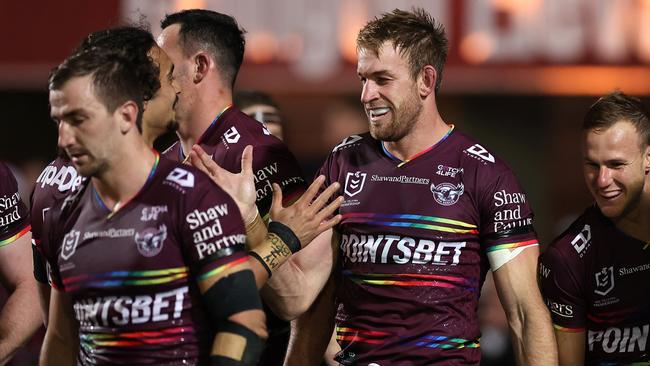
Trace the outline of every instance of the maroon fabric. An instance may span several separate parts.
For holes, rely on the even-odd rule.
[[[543,294],[556,328],[561,331],[584,331],[586,335],[586,364],[625,364],[633,362],[650,361],[648,337],[650,332],[650,245],[627,235],[616,228],[612,222],[601,214],[595,205],[586,210],[543,254],[540,261],[539,276]]]
[[[16,180],[8,166],[0,161],[0,247],[4,245],[8,245],[17,239],[15,236],[23,232],[29,225],[29,214],[26,207],[22,201],[18,190],[18,186]]]
[[[456,131],[433,148],[412,160],[403,164],[387,155],[380,143],[367,134],[349,137],[336,147],[320,171],[330,183],[337,181],[341,184],[345,201],[340,209],[343,219],[337,229],[342,234],[339,255],[343,275],[338,292],[337,336],[342,349],[337,359],[344,365],[366,365],[373,363],[380,365],[478,365],[480,358],[479,338],[480,332],[476,314],[481,285],[490,266],[486,253],[501,244],[537,241],[532,226],[532,213],[525,196],[511,171],[503,162],[465,135]]]
[[[157,169],[140,192],[113,215],[103,204],[90,183],[85,183],[75,195],[68,196],[65,200],[46,213],[45,227],[53,227],[43,239],[41,248],[50,265],[53,286],[69,294],[73,300],[75,316],[79,322],[81,343],[79,362],[84,365],[105,364],[139,365],[144,364],[196,364],[205,361],[210,349],[214,333],[205,317],[196,281],[198,277],[238,261],[246,261],[244,225],[236,205],[228,195],[213,184],[209,178],[197,170],[161,158]]]

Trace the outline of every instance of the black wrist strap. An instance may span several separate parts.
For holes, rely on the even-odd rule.
[[[301,245],[300,241],[293,231],[289,227],[279,222],[274,221],[269,222],[268,231],[275,234],[288,246],[292,253],[295,253],[301,249]]]

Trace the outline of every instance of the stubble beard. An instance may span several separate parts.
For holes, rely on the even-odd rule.
[[[397,108],[391,105],[393,113],[389,122],[389,123],[383,126],[376,126],[371,123],[369,125],[369,130],[371,135],[374,139],[382,141],[394,142],[400,140],[410,133],[422,112],[422,104],[419,100],[417,93],[413,92],[409,97],[405,98],[403,103]]]

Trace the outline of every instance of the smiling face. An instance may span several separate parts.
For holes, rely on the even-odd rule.
[[[422,113],[423,103],[417,91],[417,83],[410,75],[408,63],[389,42],[385,42],[379,50],[378,54],[365,49],[359,49],[357,72],[362,84],[361,101],[369,121],[369,130],[374,139],[385,141],[398,141],[408,135]]]
[[[109,112],[106,107],[97,97],[94,91],[93,80],[93,74],[84,76],[71,78],[59,89],[51,90],[49,96],[51,108],[51,116],[56,122],[58,126],[58,144],[60,148],[65,150],[78,172],[84,176],[95,176],[107,170],[109,166],[109,159],[114,149],[114,143],[119,137],[120,132],[116,118],[118,110],[113,113]]]
[[[650,169],[650,147],[641,147],[639,135],[634,125],[626,121],[620,121],[606,129],[591,129],[585,133],[583,150],[584,162],[584,177],[590,192],[596,201],[601,211],[605,216],[614,220],[624,218],[638,210],[645,184],[647,174]]]

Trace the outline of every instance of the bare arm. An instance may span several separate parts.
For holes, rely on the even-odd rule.
[[[74,318],[72,302],[69,296],[65,293],[52,288],[50,300],[49,323],[40,356],[39,365],[44,366],[67,366],[76,365],[76,360],[79,346],[78,325]]]
[[[27,233],[6,246],[0,247],[0,281],[10,294],[8,300],[0,313],[0,365],[7,363],[18,348],[28,341],[31,336],[41,324],[41,316],[38,304],[37,284],[33,277],[32,270],[31,234]]]
[[[306,311],[311,305],[324,287],[330,275],[334,263],[334,259],[337,253],[335,248],[338,243],[338,236],[334,230],[328,230],[317,237],[306,247],[291,257],[279,268],[275,271],[272,278],[267,282],[267,286],[262,289],[262,296],[275,314],[286,320],[294,319]]]
[[[586,340],[585,337],[585,332],[565,332],[556,330],[555,334],[557,341],[559,360],[560,366],[580,366],[584,365],[585,347]]]
[[[316,366],[320,365],[332,335],[334,327],[335,307],[335,296],[336,284],[334,280],[334,276],[330,276],[329,280],[325,287],[313,304],[306,312],[296,319],[292,321],[291,335],[285,361],[285,366],[308,366],[312,365]]]
[[[516,257],[500,267],[494,273],[495,284],[499,297],[507,316],[511,334],[514,350],[518,365],[557,365],[557,351],[549,313],[543,302],[536,280],[536,271],[539,252],[537,246],[526,249]]]

